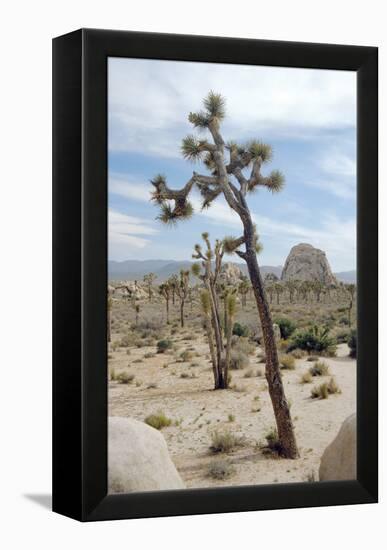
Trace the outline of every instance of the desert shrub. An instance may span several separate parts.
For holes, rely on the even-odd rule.
[[[348,345],[350,349],[349,355],[353,358],[356,358],[357,354],[357,332],[356,330],[352,330],[349,337],[348,341]]]
[[[194,356],[194,354],[189,350],[185,350],[180,354],[180,358],[182,362],[186,362],[192,360]]]
[[[307,371],[301,376],[300,383],[303,384],[311,383],[313,378],[312,374],[308,371]]]
[[[115,381],[117,379],[117,375],[114,367],[113,366],[110,370],[110,379],[111,381]]]
[[[215,430],[211,435],[211,443],[210,450],[214,453],[226,453],[243,444],[243,438],[234,434],[228,430],[223,432]]]
[[[233,414],[229,414],[228,417],[228,421],[230,422],[234,422],[235,420],[235,416]]]
[[[266,445],[263,445],[263,449],[264,453],[274,454],[281,455],[282,453],[282,446],[279,440],[278,433],[276,428],[272,428],[265,434]]]
[[[233,349],[232,351],[231,349],[230,360],[230,368],[234,370],[238,370],[243,369],[249,365],[249,357],[244,353],[242,351]]]
[[[163,353],[167,350],[171,349],[172,347],[172,342],[168,339],[162,339],[164,340],[159,340],[157,343],[157,353]]]
[[[294,349],[294,350],[290,352],[290,355],[294,357],[296,359],[302,359],[305,355],[305,351],[303,350],[298,349]]]
[[[145,359],[146,357],[146,359],[155,357],[155,354],[153,352],[149,352],[145,354],[144,357]]]
[[[228,478],[233,474],[235,470],[233,466],[227,462],[223,460],[217,460],[212,462],[208,465],[207,476],[218,480],[222,480]]]
[[[318,386],[314,386],[311,391],[311,398],[327,399],[329,395],[328,390],[328,385],[327,383],[323,383]]]
[[[116,374],[116,379],[119,383],[123,384],[127,384],[132,383],[135,377],[134,374],[129,374],[125,372],[120,372],[117,376]]]
[[[315,362],[319,360],[319,357],[314,355],[311,355],[307,357],[307,361],[310,362]]]
[[[329,335],[329,327],[320,327],[314,324],[314,326],[304,331],[300,331],[294,334],[290,345],[287,351],[291,351],[297,348],[310,352],[324,353],[328,355],[334,355],[336,350],[336,342],[334,338]]]
[[[245,325],[240,324],[239,322],[235,322],[233,326],[232,334],[241,337],[247,337],[249,334],[249,330],[247,326]]]
[[[286,340],[287,339],[293,334],[296,329],[296,325],[290,319],[286,318],[278,318],[273,321],[279,326],[279,327],[281,335],[281,338]]]
[[[164,413],[160,411],[159,413],[153,414],[150,415],[145,418],[145,423],[154,428],[160,430],[165,427],[167,427],[171,425],[172,421],[171,419],[167,417]]]
[[[329,375],[329,367],[325,362],[321,361],[317,361],[314,365],[309,368],[309,373],[313,376],[325,376]]]
[[[349,325],[349,322],[348,317],[347,317],[344,316],[339,319],[339,324],[344,325]]]
[[[152,382],[151,383],[147,385],[147,389],[156,389],[158,387],[157,384],[158,383]]]
[[[334,378],[332,377],[328,383],[324,383],[314,387],[311,391],[311,397],[314,398],[326,399],[332,394],[342,393]]]
[[[295,359],[292,355],[286,354],[285,355],[281,355],[279,358],[280,368],[290,370],[294,370],[295,368]]]

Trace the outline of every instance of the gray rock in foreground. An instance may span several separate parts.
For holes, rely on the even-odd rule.
[[[329,446],[325,450],[322,456],[319,471],[319,477],[320,481],[338,480],[351,480],[356,479],[357,475],[356,456],[357,458],[356,414],[352,414],[344,421],[337,435]]]
[[[165,439],[160,432],[146,424],[130,418],[116,417],[109,417],[108,424],[108,484],[110,493],[125,493],[141,491],[149,491],[183,489],[185,486],[170,457]]]

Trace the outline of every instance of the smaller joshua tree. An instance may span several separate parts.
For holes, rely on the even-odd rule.
[[[278,282],[274,284],[274,291],[276,295],[277,301],[277,305],[281,304],[280,303],[280,297],[282,294],[284,290],[284,289],[281,283]]]
[[[152,301],[153,291],[152,287],[154,282],[156,278],[156,275],[153,273],[147,273],[149,274],[145,274],[143,278],[145,284],[146,284],[148,295],[149,302],[151,302]]]
[[[172,291],[172,287],[171,286],[170,281],[167,280],[166,282],[162,283],[159,287],[159,294],[165,299],[166,305],[166,315],[167,323],[168,325],[170,321],[169,318],[169,304],[171,296]]]
[[[298,288],[298,284],[297,280],[291,279],[285,282],[285,286],[289,294],[289,299],[290,303],[293,303],[294,301],[295,294]]]
[[[344,286],[346,293],[346,295],[349,301],[348,306],[348,324],[349,328],[351,328],[352,320],[352,311],[355,295],[356,289],[356,285],[354,284],[345,284]]]
[[[205,288],[201,293],[201,303],[204,316],[214,375],[214,383],[215,389],[222,389],[227,388],[227,378],[225,378],[225,351],[222,336],[219,309],[219,299],[216,291],[217,281],[220,272],[224,250],[224,246],[222,241],[216,240],[214,248],[211,247],[208,233],[203,233],[202,237],[207,248],[203,251],[201,245],[195,244],[195,251],[192,255],[194,259],[201,260],[201,263],[194,263],[192,267],[192,273],[203,282]]]
[[[175,274],[168,279],[169,285],[171,289],[172,295],[172,304],[175,305],[175,300],[177,287],[179,283],[179,280],[177,275]]]
[[[184,328],[184,309],[185,305],[189,292],[189,270],[181,270],[177,285],[175,290],[177,295],[179,299],[180,307],[180,319],[181,327]]]
[[[249,291],[250,287],[247,276],[243,276],[243,278],[238,287],[239,292],[241,295],[241,301],[242,307],[246,307],[246,298]]]

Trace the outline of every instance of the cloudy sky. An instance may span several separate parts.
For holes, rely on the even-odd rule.
[[[227,117],[222,126],[223,139],[243,142],[253,137],[272,144],[274,155],[266,170],[279,169],[285,174],[286,184],[283,192],[273,195],[262,188],[248,199],[264,248],[260,258],[261,265],[283,265],[290,248],[301,241],[325,250],[334,272],[355,269],[356,227],[356,73],[352,72],[132,59],[110,58],[108,87],[109,103],[109,260],[142,259],[191,259],[193,247],[203,231],[208,231],[213,239],[240,232],[240,221],[221,198],[204,212],[200,212],[198,196],[193,194],[195,213],[192,219],[169,228],[157,221],[158,209],[149,201],[150,179],[157,173],[166,174],[170,187],[182,187],[191,176],[193,170],[205,173],[204,169],[183,160],[180,154],[181,139],[193,130],[187,119],[188,112],[200,110],[202,99],[211,89],[227,97]]]

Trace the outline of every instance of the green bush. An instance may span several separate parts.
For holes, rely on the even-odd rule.
[[[296,325],[289,319],[285,318],[279,318],[274,320],[274,324],[275,323],[279,326],[281,335],[281,338],[286,340],[287,339],[293,334],[296,329]]]
[[[215,430],[211,435],[212,442],[210,448],[211,451],[215,453],[226,453],[234,449],[235,447],[243,445],[243,438],[235,435],[229,431],[220,432]]]
[[[154,428],[158,430],[161,430],[162,428],[170,426],[172,422],[172,420],[166,416],[163,412],[158,412],[160,413],[150,415],[145,418],[145,423]]]
[[[329,327],[320,327],[314,324],[314,326],[304,331],[297,332],[293,337],[288,349],[288,352],[298,348],[310,352],[314,352],[323,353],[327,355],[334,355],[336,351],[336,340],[329,335]]]
[[[357,332],[356,330],[352,330],[348,340],[348,345],[350,349],[350,354],[349,352],[350,357],[356,358],[357,354]]]
[[[171,341],[167,339],[164,339],[157,342],[157,353],[163,353],[167,350],[172,348],[172,343]]]
[[[208,476],[214,479],[221,480],[228,478],[233,474],[235,470],[233,466],[227,462],[223,460],[216,460],[208,465],[207,477]]]
[[[249,335],[249,331],[248,327],[237,322],[235,322],[233,326],[232,334],[241,337],[246,337]]]
[[[115,378],[119,383],[123,384],[127,384],[132,383],[135,377],[133,374],[129,374],[124,372],[120,372]]]
[[[290,370],[294,370],[295,368],[295,358],[291,355],[286,355],[281,355],[279,358],[280,368]]]

